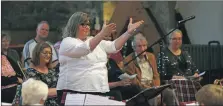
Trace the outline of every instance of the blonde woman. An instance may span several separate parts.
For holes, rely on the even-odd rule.
[[[52,58],[52,49],[50,45],[44,42],[41,43],[37,43],[37,44],[34,49],[33,53],[32,64],[31,63],[30,68],[27,69],[26,73],[28,77],[29,78],[33,78],[37,80],[40,80],[47,84],[49,88],[48,97],[45,103],[45,105],[50,106],[54,106],[58,105],[57,102],[57,96],[56,87],[58,78],[58,74],[56,70],[51,68]]]

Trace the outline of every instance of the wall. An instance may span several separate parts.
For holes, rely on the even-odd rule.
[[[209,44],[207,43],[211,40],[216,40],[220,41],[221,45],[223,45],[223,10],[223,2],[221,1],[177,1],[177,5],[179,8],[179,10],[184,18],[193,15],[194,15],[197,17],[193,20],[189,21],[185,23],[188,33],[188,35],[190,39],[192,44]]]
[[[24,44],[29,40],[35,37],[36,33],[36,29],[37,23],[41,21],[41,20],[45,20],[49,22],[50,26],[49,40],[53,43],[55,43],[61,35],[61,30],[66,24],[71,15],[75,12],[80,11],[88,13],[90,15],[91,25],[93,30],[94,20],[96,16],[101,17],[102,17],[102,6],[103,1],[4,1],[0,3],[2,3],[2,7],[1,14],[2,18],[1,29],[2,33],[7,33],[11,35],[12,36],[12,40],[11,44],[15,45],[20,44]]]
[[[110,21],[116,23],[117,23],[116,29],[117,27],[117,32],[118,34],[123,30],[125,26],[125,24],[129,17],[131,17],[133,18],[133,22],[139,21],[140,20],[144,20],[144,24],[138,29],[143,32],[146,37],[147,41],[148,41],[148,45],[151,45],[160,38],[159,34],[155,26],[145,9],[144,10],[143,2],[139,1],[115,1],[116,7],[112,17]],[[156,55],[159,51],[159,46],[158,44],[154,46],[153,47],[154,52]],[[116,35],[118,36],[120,35]],[[124,13],[126,14],[123,14]]]

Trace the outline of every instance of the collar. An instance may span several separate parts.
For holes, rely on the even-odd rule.
[[[140,59],[141,58],[137,57],[136,60],[139,64],[139,62],[143,62],[148,60],[148,56],[146,55],[145,54],[144,58]],[[134,53],[136,57],[137,55],[136,51],[135,53]]]

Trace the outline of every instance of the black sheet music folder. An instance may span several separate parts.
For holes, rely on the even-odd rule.
[[[136,95],[126,101],[126,106],[138,106],[147,105],[147,106],[149,105],[147,101],[150,99],[151,99],[155,97],[161,93],[162,91],[168,87],[170,87],[170,84],[165,84],[167,85],[162,85],[158,87],[156,87],[148,88],[142,91]]]

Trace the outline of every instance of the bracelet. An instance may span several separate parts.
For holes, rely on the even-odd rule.
[[[129,37],[133,35],[131,34],[126,31],[124,34],[124,36],[128,36]]]

